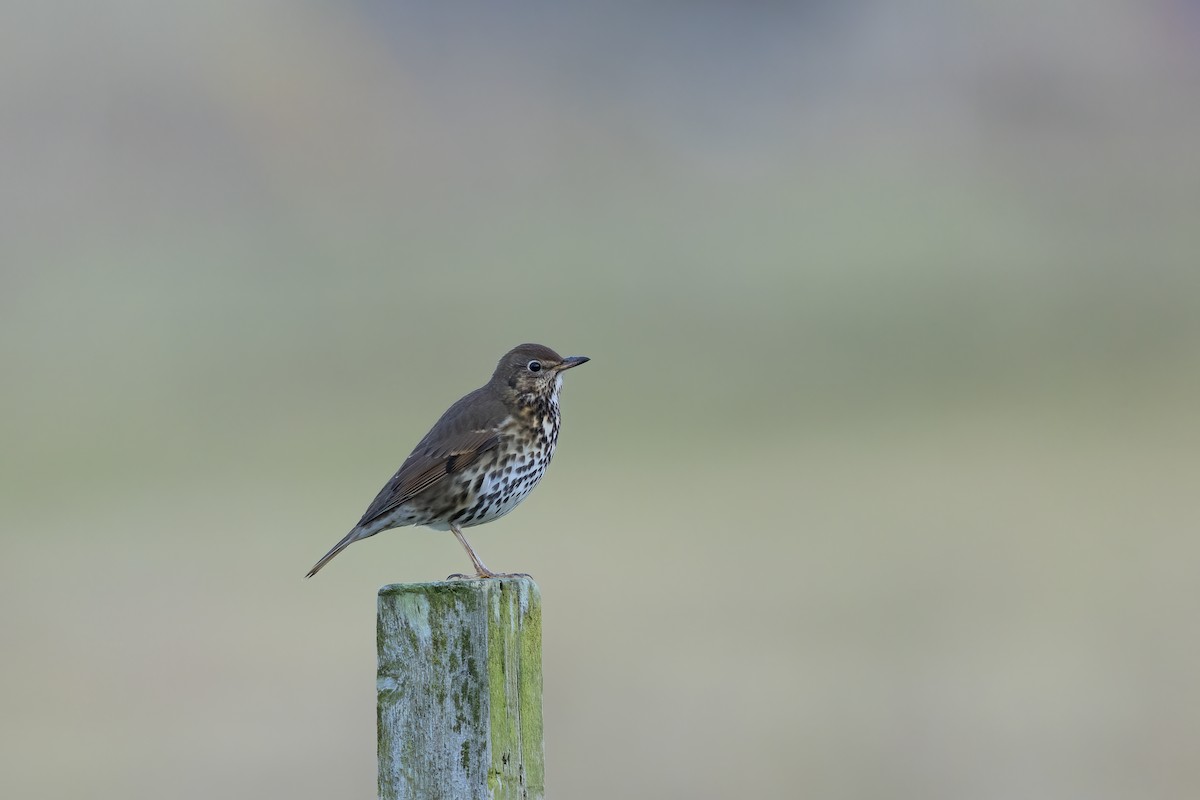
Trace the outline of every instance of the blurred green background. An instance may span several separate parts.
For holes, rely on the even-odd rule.
[[[1198,525],[1200,361],[1200,7],[1186,0],[963,4],[949,2],[661,3],[128,2],[14,4],[0,33],[0,366],[2,370],[0,794],[16,798],[369,798],[375,793],[374,594],[379,584],[435,579],[468,566],[453,536],[424,530],[393,531],[352,547],[312,582],[300,577],[345,532],[444,407],[485,380],[505,349],[529,339],[594,359],[566,379],[563,438],[548,479],[519,511],[471,536],[489,566],[533,573],[544,593],[548,787],[552,798],[1195,798],[1200,792]]]

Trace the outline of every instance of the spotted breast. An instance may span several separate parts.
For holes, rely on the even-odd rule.
[[[560,416],[556,390],[550,397],[532,398],[501,425],[501,445],[492,457],[482,464],[470,484],[472,490],[467,499],[467,506],[448,519],[464,528],[492,521],[514,510],[538,484],[544,475],[553,456],[559,432]]]

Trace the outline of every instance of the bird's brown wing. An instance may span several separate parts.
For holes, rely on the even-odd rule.
[[[437,437],[427,436],[380,492],[357,525],[323,557],[309,572],[307,577],[311,577],[349,545],[360,539],[371,536],[383,529],[376,522],[441,479],[464,469],[499,443],[499,434],[493,430],[468,430],[448,435],[439,431]]]
[[[447,476],[461,471],[479,459],[482,455],[498,446],[500,437],[494,429],[464,431],[452,436],[442,438],[434,444],[421,443],[383,488],[369,507],[358,524],[360,528],[389,513]]]
[[[499,428],[509,412],[494,391],[485,386],[461,398],[447,410],[421,441],[368,507],[357,527],[364,528],[396,509],[447,476],[462,470],[499,445]]]

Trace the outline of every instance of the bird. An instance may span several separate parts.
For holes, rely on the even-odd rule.
[[[458,400],[442,415],[374,499],[357,524],[312,567],[306,577],[311,578],[349,545],[395,527],[420,526],[452,531],[472,561],[476,578],[518,577],[523,573],[494,573],[480,559],[463,534],[462,529],[490,522],[512,512],[540,482],[553,456],[560,429],[559,397],[564,372],[591,360],[585,356],[563,357],[545,345],[526,343],[514,347],[500,359],[488,383]],[[449,578],[468,577],[459,573]]]

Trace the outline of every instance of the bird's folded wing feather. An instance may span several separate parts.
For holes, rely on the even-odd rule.
[[[447,476],[461,471],[479,459],[482,455],[498,446],[500,437],[494,429],[463,431],[448,438],[443,438],[434,445],[428,445],[424,442],[415,450],[383,488],[364,514],[359,523],[359,528],[396,509]]]

